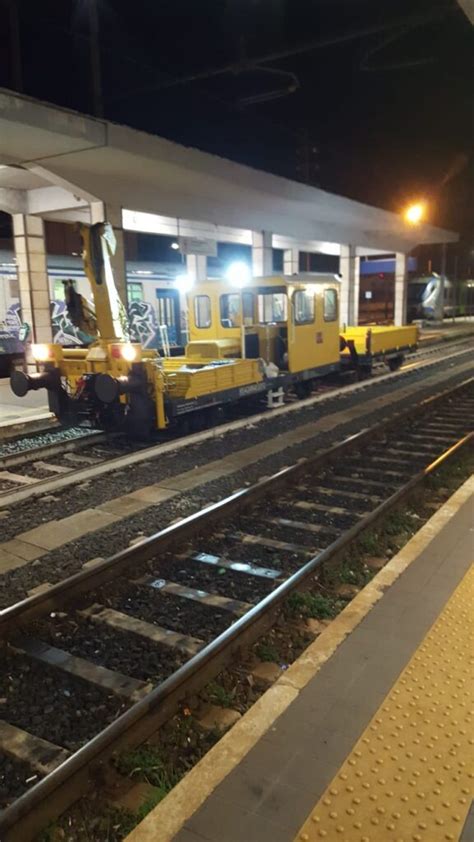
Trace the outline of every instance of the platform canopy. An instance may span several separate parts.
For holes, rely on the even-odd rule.
[[[451,242],[459,238],[455,233],[428,225],[409,227],[399,215],[246,166],[127,127],[90,117],[0,89],[0,208],[8,212],[36,214],[47,217],[61,212],[63,219],[87,217],[89,204],[96,201],[131,210],[204,223],[213,226],[272,232],[276,236],[294,238],[299,241],[326,241],[330,243],[351,243],[366,249],[387,252],[407,252],[419,244]]]

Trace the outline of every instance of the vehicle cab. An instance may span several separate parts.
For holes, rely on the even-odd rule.
[[[195,286],[188,298],[190,341],[186,350],[187,357],[198,356],[228,358],[262,359],[267,367],[275,367],[275,373],[307,373],[310,378],[337,369],[339,361],[339,281],[334,275],[303,274],[290,276],[278,275],[255,278],[239,288],[231,287],[228,281],[208,281]]]

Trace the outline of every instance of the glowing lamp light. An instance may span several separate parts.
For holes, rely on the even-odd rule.
[[[187,294],[193,288],[194,282],[191,276],[187,274],[181,274],[176,277],[175,281],[178,289],[182,294]]]
[[[127,362],[132,362],[136,359],[137,355],[137,348],[130,344],[127,344],[121,347],[121,355],[123,359]]]
[[[234,286],[240,288],[244,286],[248,283],[251,277],[251,273],[248,264],[243,261],[235,261],[229,265],[225,273],[227,280]]]
[[[31,348],[31,352],[34,360],[38,362],[43,362],[47,361],[50,357],[50,346],[47,344],[32,344]]]
[[[417,202],[407,207],[404,214],[405,219],[408,223],[412,225],[416,225],[421,222],[425,215],[425,205],[421,202]]]
[[[180,246],[178,242],[174,241],[171,244],[171,248],[174,250],[179,250]]]

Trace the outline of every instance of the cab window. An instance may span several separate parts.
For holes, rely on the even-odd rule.
[[[252,325],[254,322],[254,293],[246,291],[248,292],[244,292],[242,297],[243,301],[244,325]]]
[[[195,323],[197,328],[209,328],[211,325],[211,304],[209,296],[205,295],[197,295],[194,300],[194,309]]]
[[[240,326],[240,299],[241,297],[239,293],[224,294],[220,298],[220,311],[221,325],[226,328]],[[248,326],[253,324],[254,316],[254,297],[253,293],[247,291],[242,293],[242,298],[244,317],[244,324]]]
[[[270,292],[260,293],[258,297],[258,313],[259,323],[263,324],[274,323],[282,323],[287,321],[287,296],[285,292]]]
[[[294,318],[295,324],[299,325],[304,324],[312,324],[314,321],[314,293],[310,292],[307,290],[297,290],[293,296]]]
[[[325,321],[335,321],[338,315],[337,296],[337,291],[334,289],[324,289],[324,302],[323,313]]]
[[[220,312],[221,326],[225,328],[230,328],[240,326],[240,293],[232,293],[228,294],[220,295]]]

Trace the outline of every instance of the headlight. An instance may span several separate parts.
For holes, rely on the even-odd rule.
[[[121,355],[124,360],[128,362],[132,362],[136,359],[137,355],[137,348],[132,345],[128,344],[121,347]]]
[[[44,362],[51,358],[51,350],[49,344],[31,344],[31,352],[34,359],[38,362]]]

